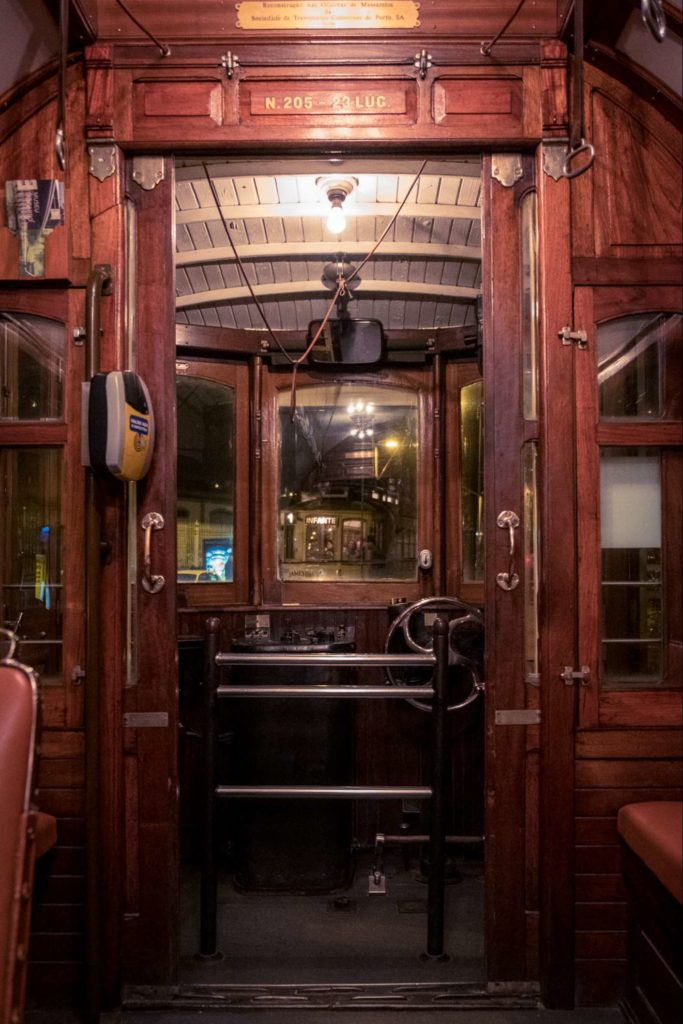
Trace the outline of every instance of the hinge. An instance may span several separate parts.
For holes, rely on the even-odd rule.
[[[590,673],[589,665],[582,665],[579,671],[574,671],[573,666],[564,666],[563,670],[560,674],[560,678],[564,680],[565,685],[573,685],[578,680],[582,686],[587,686]]]
[[[103,141],[95,143],[88,144],[89,164],[89,173],[102,183],[116,172],[117,154],[117,147],[110,141]]]
[[[227,53],[221,56],[220,62],[226,73],[226,76],[230,81],[233,77],[235,72],[239,67],[239,59],[237,55],[229,51]]]
[[[582,330],[573,331],[570,326],[564,326],[558,333],[558,337],[562,340],[562,344],[568,346],[575,342],[578,348],[585,349],[588,347],[588,337],[586,331]]]
[[[425,49],[422,49],[419,53],[415,54],[414,62],[414,66],[419,72],[419,79],[425,80],[428,70],[432,67],[433,61],[432,55]]]
[[[494,153],[492,159],[491,176],[498,181],[505,187],[511,187],[523,177],[523,168],[521,156],[518,154],[508,154]]]
[[[141,188],[147,191],[152,191],[165,177],[163,157],[157,156],[153,157],[135,157],[133,160],[132,178]]]

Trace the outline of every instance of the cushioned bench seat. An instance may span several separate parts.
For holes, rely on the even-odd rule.
[[[628,964],[624,1010],[628,1019],[643,1024],[681,1024],[683,1016],[683,802],[644,802],[625,806],[618,813],[618,826],[622,847],[622,862],[628,900]]]
[[[657,877],[679,903],[683,903],[683,802],[658,801],[625,805],[619,810],[617,822],[618,830],[624,841]]]
[[[36,817],[35,856],[39,858],[56,844],[57,840],[57,822],[55,817],[49,814],[38,811]]]

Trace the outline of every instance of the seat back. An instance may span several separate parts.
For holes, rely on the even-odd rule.
[[[30,806],[37,711],[37,683],[32,670],[12,660],[0,661],[0,1024],[22,1019],[25,985],[26,959],[33,866],[33,835],[35,827]]]

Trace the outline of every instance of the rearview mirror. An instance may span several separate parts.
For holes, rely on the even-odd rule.
[[[380,362],[384,355],[384,334],[381,322],[377,320],[340,319],[327,321],[309,357],[312,363],[323,366],[356,365],[366,365]],[[312,340],[320,328],[322,320],[314,320],[308,326],[308,343]]]

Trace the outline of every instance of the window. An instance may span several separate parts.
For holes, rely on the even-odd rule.
[[[229,364],[178,361],[176,385],[177,405],[177,497],[176,520],[177,559],[176,580],[189,604],[220,603],[245,599],[248,587],[246,538],[248,515],[246,486],[249,454],[247,413],[248,389],[246,367]],[[242,456],[238,463],[238,450]]]
[[[580,659],[592,659],[590,685],[582,701],[583,724],[657,724],[680,699],[682,680],[683,606],[680,565],[682,558],[681,494],[683,490],[683,413],[681,397],[683,374],[683,319],[679,313],[663,311],[674,296],[665,290],[589,289],[579,291],[576,321],[599,321],[586,353],[576,354],[579,409],[577,413],[580,583],[579,622]]]
[[[77,486],[64,495],[63,483],[69,473],[65,417],[66,329],[63,321],[21,310],[0,310],[0,521],[3,525],[0,546],[0,625],[18,634],[17,657],[36,669],[43,683],[60,681],[63,670],[63,637],[66,633],[65,616],[78,606],[73,594],[67,603],[64,588],[66,502],[77,503],[68,520],[74,523],[79,517]],[[36,305],[49,306],[49,299]]]
[[[0,391],[0,420],[34,421],[39,420],[60,420],[63,416],[63,400],[65,361],[65,330],[63,324],[46,318],[22,313],[0,312],[0,377],[2,384]]]
[[[292,415],[289,393],[279,395],[279,576],[280,580],[413,581],[417,578],[417,520],[418,394],[402,389],[359,383],[337,383],[297,389],[296,409]]]

